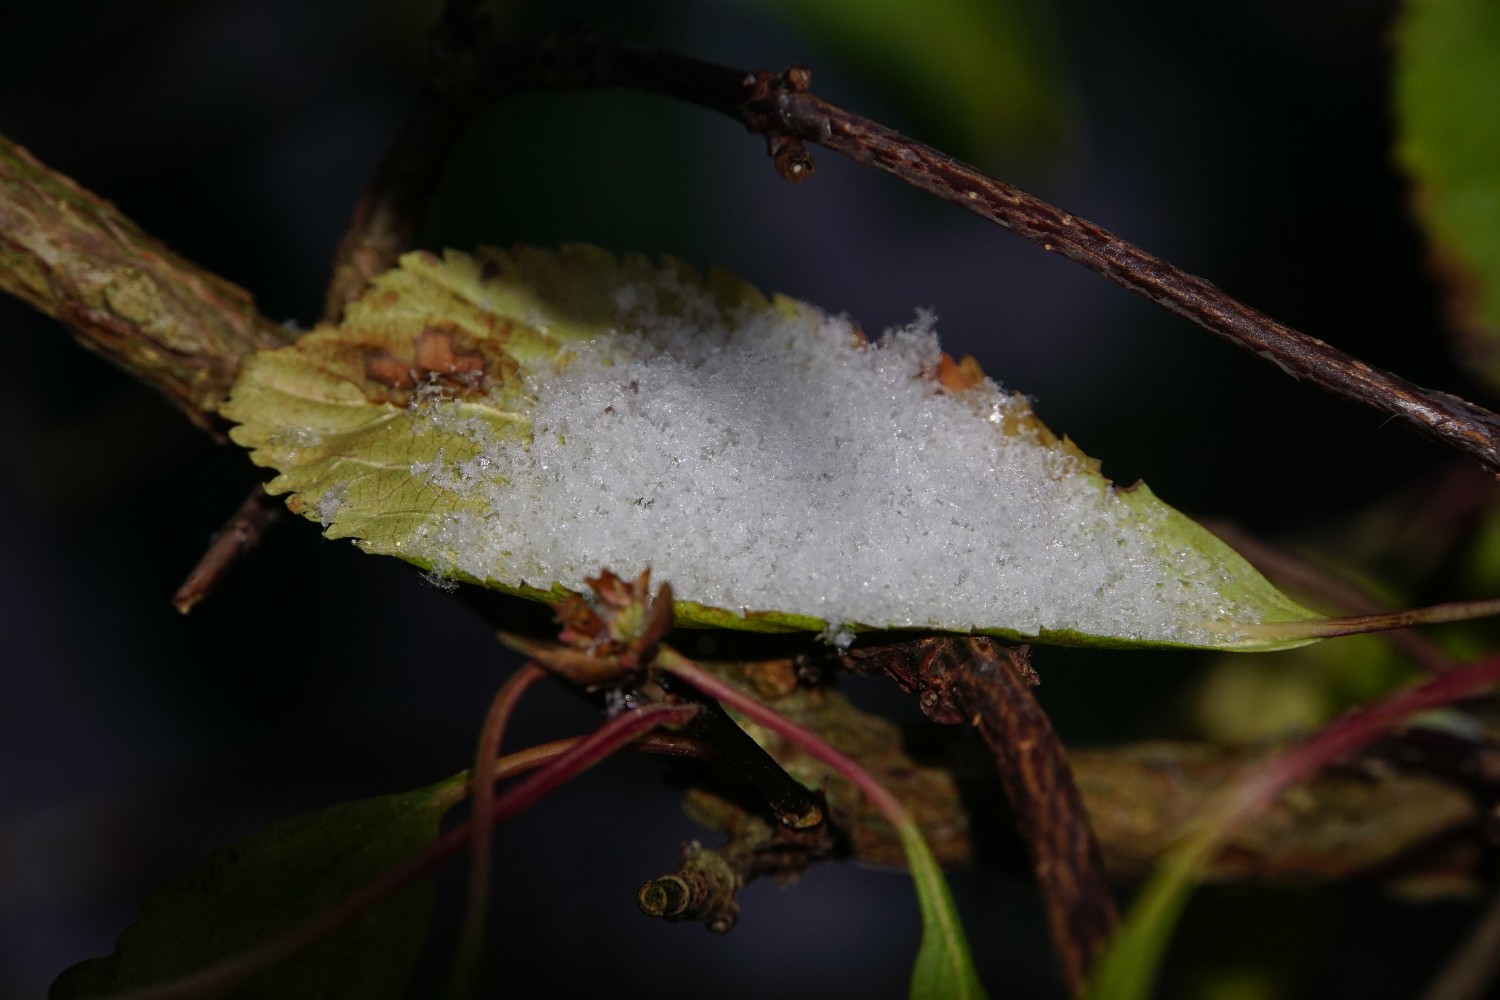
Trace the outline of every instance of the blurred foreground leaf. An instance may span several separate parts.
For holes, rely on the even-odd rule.
[[[71,1000],[108,995],[183,977],[280,937],[421,850],[437,836],[440,816],[455,803],[464,774],[421,790],[336,805],[274,827],[219,852],[144,902],[141,917],[122,934],[111,956],[88,960],[65,971],[51,987],[52,1000]],[[432,884],[426,879],[413,883],[288,961],[248,977],[222,995],[247,1000],[279,1000],[290,997],[359,1000],[378,1000],[402,995],[424,940],[433,900]]]

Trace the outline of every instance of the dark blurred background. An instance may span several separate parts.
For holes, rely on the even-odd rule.
[[[403,565],[320,539],[314,524],[285,522],[200,610],[180,618],[167,599],[257,476],[240,452],[216,447],[160,399],[73,345],[60,328],[7,298],[0,311],[11,376],[0,398],[0,626],[6,691],[0,698],[0,997],[37,997],[62,967],[109,950],[144,895],[219,845],[320,804],[419,786],[465,767],[490,695],[513,665],[481,619]],[[1211,280],[1274,316],[1417,381],[1484,398],[1452,365],[1389,151],[1388,33],[1393,3],[1332,0],[960,2],[925,5],[663,0],[631,4],[513,0],[496,8],[504,31],[541,32],[574,22],[748,69],[811,65],[816,92],[950,150]],[[1336,525],[1374,498],[1432,475],[1449,457],[1372,413],[1335,401],[1094,276],[971,216],[823,151],[814,180],[792,188],[775,177],[760,141],[729,120],[645,94],[530,94],[495,109],[457,152],[422,241],[430,247],[578,240],[712,263],[880,330],[932,306],[949,351],[974,354],[993,377],[1034,397],[1045,421],[1080,442],[1121,483],[1143,478],[1169,503],[1271,535]],[[420,84],[437,0],[64,0],[6,7],[0,32],[0,131],[119,206],[175,249],[249,289],[272,318],[315,320],[332,253],[360,188]],[[745,892],[740,926],[725,939],[640,917],[632,897],[641,880],[674,869],[678,843],[696,835],[653,761],[612,761],[500,834],[497,970],[510,996],[903,996],[917,937],[917,908],[903,875],[824,865],[790,889],[758,883]],[[1208,893],[1195,907],[1166,988],[1170,995],[1411,996],[1465,924],[1462,905],[1404,909],[1360,888],[1320,893]],[[1189,655],[1042,650],[1040,697],[1071,744],[1174,734],[1165,703],[1201,661]],[[953,880],[982,973],[996,996],[1059,996],[1037,899],[1020,873],[984,865]],[[598,720],[589,704],[548,687],[527,698],[514,745],[580,732]],[[908,720],[917,716],[885,686],[865,684],[855,694]]]

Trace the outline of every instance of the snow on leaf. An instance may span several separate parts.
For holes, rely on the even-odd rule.
[[[408,255],[349,309],[344,322],[247,360],[224,414],[239,423],[231,436],[279,474],[267,488],[336,536],[448,576],[531,597],[557,599],[605,566],[628,578],[648,567],[675,588],[679,623],[754,630],[852,631],[889,628],[959,631],[1071,644],[1279,648],[1306,640],[1310,613],[1273,588],[1233,551],[1140,486],[1117,489],[1076,446],[1046,430],[1021,395],[998,388],[969,358],[957,363],[940,351],[928,313],[872,343],[848,320],[783,297],[769,298],[725,273],[569,246]]]

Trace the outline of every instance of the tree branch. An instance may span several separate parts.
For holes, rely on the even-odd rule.
[[[227,394],[243,355],[287,342],[282,329],[258,313],[248,293],[175,254],[124,216],[116,207],[41,164],[24,149],[0,135],[0,290],[10,292],[70,328],[78,342],[165,394],[197,425],[216,434],[212,418]]]
[[[336,252],[325,300],[324,319],[336,323],[349,303],[359,296],[375,276],[396,266],[400,254],[411,249],[451,150],[493,98],[480,80],[480,55],[494,45],[493,27],[487,7],[477,0],[448,0],[431,38],[431,64],[426,85],[383,154],[377,169],[357,202],[348,227]]]
[[[173,606],[182,614],[187,614],[202,600],[209,595],[232,566],[258,543],[265,530],[280,519],[286,509],[280,499],[269,497],[258,483],[210,542],[207,550],[172,597]]]
[[[727,114],[766,136],[779,173],[796,182],[810,176],[813,165],[801,142],[818,143],[982,216],[1137,293],[1285,371],[1295,379],[1307,379],[1330,393],[1386,414],[1500,474],[1500,415],[1445,392],[1429,390],[1365,363],[1317,339],[1293,329],[1232,298],[1207,281],[1187,273],[1090,223],[891,129],[806,93],[810,71],[796,66],[782,74],[746,72],[581,31],[571,31],[539,43],[513,43],[493,47],[486,58],[487,82],[494,96],[531,88],[567,89],[620,86],[653,91]]]

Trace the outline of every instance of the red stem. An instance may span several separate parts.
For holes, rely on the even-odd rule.
[[[1346,713],[1298,745],[1282,753],[1255,770],[1237,785],[1227,808],[1227,830],[1233,830],[1270,806],[1285,790],[1315,774],[1319,770],[1364,748],[1389,730],[1417,714],[1481,695],[1500,682],[1500,654],[1480,661],[1455,668],[1420,685],[1398,693],[1374,705]]]
[[[496,760],[506,727],[521,696],[534,684],[548,675],[539,665],[528,662],[504,683],[497,693],[487,714],[478,743],[470,784],[473,801],[473,842],[465,914],[456,957],[452,996],[473,996],[487,915],[491,870],[494,787],[497,779]]]

